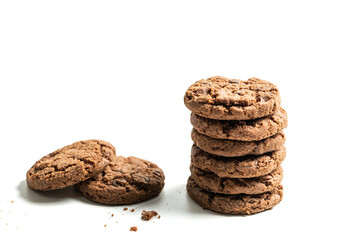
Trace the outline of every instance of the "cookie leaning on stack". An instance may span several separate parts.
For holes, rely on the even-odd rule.
[[[192,111],[191,116],[192,131],[191,136],[194,143],[191,153],[191,175],[188,180],[187,189],[189,196],[196,202],[203,207],[216,212],[231,214],[251,214],[270,209],[276,205],[282,200],[283,190],[281,183],[283,172],[280,165],[286,156],[285,141],[285,136],[282,130],[287,127],[287,115],[280,105],[280,93],[274,84],[255,78],[244,81],[217,76],[195,82],[185,93],[184,102],[188,109]]]

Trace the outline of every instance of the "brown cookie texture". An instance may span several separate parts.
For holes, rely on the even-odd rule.
[[[103,172],[92,178],[80,183],[76,186],[79,191],[82,192],[85,197],[94,202],[111,205],[117,205],[132,204],[144,201],[156,196],[161,192],[164,186],[165,177],[163,172],[155,163],[134,157],[126,157],[119,156],[107,166]]]
[[[286,149],[283,145],[279,150],[261,155],[248,155],[240,157],[223,157],[210,154],[202,150],[194,144],[192,147],[191,156],[191,164],[205,171],[212,172],[220,177],[229,178],[250,178],[262,176],[268,174],[278,168],[284,159],[286,155]]]
[[[207,172],[200,169],[194,166],[190,167],[191,172],[191,176],[198,186],[202,188],[207,191],[216,193],[227,194],[258,194],[271,191],[281,184],[280,183],[283,177],[283,171],[281,167],[266,175],[258,177],[252,178],[222,178],[211,172]]]
[[[276,86],[269,82],[253,77],[246,81],[235,79],[231,79],[219,76],[203,79],[196,82],[187,89],[184,98],[184,102],[187,108],[193,112],[199,115],[207,118],[225,120],[246,120],[259,118],[273,114],[279,107],[281,102],[279,92]]]
[[[244,141],[256,141],[264,139],[274,135],[278,133],[285,128],[286,128],[288,123],[287,118],[287,114],[285,110],[280,107],[274,114],[261,118],[253,120],[234,121],[226,121],[210,119],[202,117],[193,113],[190,115],[191,123],[195,129],[199,132],[203,134],[214,138]]]
[[[201,149],[209,153],[220,156],[229,157],[237,157],[247,155],[260,155],[268,152],[272,152],[280,149],[284,145],[285,141],[285,136],[283,132],[281,132],[270,137],[262,140],[256,141],[242,141],[219,139],[209,137],[200,133],[193,129],[191,135],[193,142]]]
[[[218,213],[229,214],[248,215],[260,212],[271,209],[275,206],[282,200],[283,194],[283,189],[282,185],[277,186],[276,188],[271,191],[260,194],[248,195],[250,194],[240,194],[232,195],[220,194],[209,192],[199,187],[193,179],[189,177],[186,188],[189,195],[194,201],[204,208]]]
[[[84,141],[80,141],[64,147],[53,152],[43,157],[39,160],[28,170],[26,178],[28,186],[33,190],[46,191],[64,188],[78,183],[94,176],[100,172],[102,172],[109,163],[115,159],[116,154],[116,150],[110,143],[99,140],[88,140]]]

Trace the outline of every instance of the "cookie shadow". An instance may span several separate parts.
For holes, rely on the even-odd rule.
[[[180,216],[183,214],[192,214],[200,216],[215,215],[219,215],[215,213],[204,209],[192,200],[187,193],[186,188],[186,183],[173,186],[167,188],[165,187],[161,194],[155,198],[152,199],[145,202],[139,203],[134,205],[134,207],[145,210],[149,210],[156,209],[160,210],[160,211],[167,215],[168,214],[172,216]]]
[[[23,180],[18,184],[17,189],[20,197],[26,201],[37,204],[49,204],[49,205],[69,200],[76,200],[91,205],[109,208],[122,208],[135,209],[136,212],[144,210],[154,210],[158,211],[160,215],[164,214],[175,218],[182,215],[182,214],[193,215],[197,217],[204,218],[211,216],[236,217],[245,217],[257,215],[258,214],[246,215],[233,215],[216,213],[203,208],[190,198],[186,190],[186,183],[168,187],[165,187],[159,195],[143,202],[130,205],[105,205],[90,201],[72,186],[62,189],[44,192],[36,191],[29,188],[25,180]]]
[[[25,180],[23,180],[18,184],[17,188],[19,195],[19,197],[29,202],[43,204],[48,204],[55,203],[69,199],[75,199],[82,200],[82,195],[72,186],[62,189],[50,191],[43,192],[39,191],[35,191],[29,188]]]
[[[171,188],[166,190],[165,197],[167,200],[168,211],[173,212],[177,214],[188,214],[193,215],[196,217],[206,218],[210,216],[218,216],[230,218],[235,217],[247,217],[252,215],[237,215],[217,213],[204,208],[199,205],[193,200],[191,198],[187,192],[186,187],[186,183],[184,183]],[[255,215],[257,214],[252,214]]]

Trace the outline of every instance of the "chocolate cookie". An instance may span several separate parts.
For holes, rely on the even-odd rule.
[[[190,177],[187,183],[187,191],[190,197],[197,203],[204,208],[215,212],[229,214],[240,214],[247,215],[256,213],[264,211],[272,208],[278,204],[282,199],[283,193],[283,189],[282,185],[277,186],[276,188],[271,191],[260,194],[252,195],[242,194],[234,195],[218,194],[206,191],[199,187],[194,180]]]
[[[191,164],[205,171],[212,172],[220,177],[229,178],[249,178],[261,176],[265,175],[273,171],[279,167],[281,163],[284,159],[286,155],[286,150],[283,145],[279,150],[261,155],[248,155],[241,157],[231,157],[233,158],[222,157],[210,154],[202,150],[193,144],[191,154]]]
[[[190,166],[191,174],[191,178],[195,181],[197,185],[205,190],[216,193],[229,194],[258,194],[271,191],[279,185],[283,177],[283,171],[281,167],[266,175],[258,177],[252,178],[219,178],[216,174],[209,172],[204,171],[194,166]]]
[[[253,142],[231,140],[215,139],[202,134],[193,129],[191,135],[192,139],[197,146],[201,149],[209,153],[220,156],[229,157],[237,157],[251,154],[252,155],[261,155],[261,154],[278,150],[284,145],[285,141],[285,136],[283,132],[281,132],[270,137],[259,141],[251,141]]]
[[[246,81],[244,81],[217,76],[206,79],[199,80],[189,87],[184,96],[184,102],[188,109],[197,114],[207,118],[225,120],[246,120],[259,118],[273,114],[280,105],[280,97],[279,92],[275,85],[269,82],[256,78],[251,78]]]
[[[165,176],[162,170],[158,166],[151,162],[134,157],[129,157],[127,158],[119,156],[107,166],[103,172],[92,178],[78,184],[77,189],[81,191],[85,197],[92,201],[104,204],[115,205],[132,204],[144,201],[153,197],[159,194],[163,188]]]
[[[227,139],[243,141],[256,141],[267,138],[279,132],[287,127],[287,115],[284,109],[280,108],[272,115],[258,119],[253,120],[241,121],[227,121],[215,120],[202,117],[193,113],[191,115],[191,122],[194,128],[199,132],[203,134],[214,138],[223,139]]]
[[[78,183],[92,177],[100,172],[102,172],[109,162],[115,159],[116,153],[115,148],[108,142],[97,140],[89,140],[85,141],[80,141],[64,147],[43,157],[34,164],[27,173],[27,183],[30,188],[34,190],[45,191],[64,188],[71,185]]]

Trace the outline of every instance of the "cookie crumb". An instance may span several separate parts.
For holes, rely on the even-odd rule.
[[[107,227],[106,223],[104,226],[105,227]]]
[[[114,217],[114,214],[111,214],[111,217]]]
[[[127,211],[129,209],[126,207],[122,210]]]
[[[158,218],[159,220],[161,216],[159,214]]]
[[[131,209],[131,212],[135,212],[135,209]]]
[[[131,231],[137,232],[138,228],[135,226],[134,226],[130,228],[130,232]]]
[[[11,201],[11,203],[14,203],[14,201]]]
[[[158,215],[159,214],[155,211],[147,211],[143,210],[141,215],[142,215],[141,219],[145,221],[148,221],[152,219],[153,217]]]

